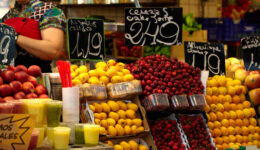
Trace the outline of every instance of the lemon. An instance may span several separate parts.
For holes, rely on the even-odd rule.
[[[101,83],[105,84],[105,85],[109,83],[109,78],[106,76],[101,76],[99,79]]]
[[[138,109],[138,106],[134,103],[127,103],[127,108],[135,111],[135,113]]]
[[[102,118],[101,114],[99,113],[94,113],[94,118],[97,119],[101,120]]]
[[[118,83],[122,81],[122,78],[120,76],[116,75],[112,77],[111,80],[112,83]]]
[[[105,128],[103,127],[98,128],[100,129],[99,132],[100,134],[105,135],[107,134],[107,132]]]
[[[137,128],[137,133],[140,133],[144,131],[144,127],[141,126]]]
[[[106,76],[106,72],[103,70],[99,68],[95,70],[97,71],[96,72],[99,77],[104,76]]]
[[[110,66],[114,66],[116,63],[116,61],[112,59],[111,59],[107,61],[107,65]]]
[[[106,75],[111,78],[116,75],[117,75],[117,70],[113,69],[111,69],[111,68],[107,70]]]
[[[125,75],[132,73],[127,69],[122,69],[122,73]]]
[[[120,120],[119,119],[119,115],[115,112],[110,112],[109,114],[109,118],[112,118],[116,121]]]
[[[88,81],[88,83],[93,84],[100,84],[100,82],[98,78],[96,77],[90,77]]]
[[[126,121],[123,119],[119,119],[118,122],[118,124],[122,126],[123,128],[126,124]]]
[[[102,112],[102,106],[101,105],[97,103],[93,103],[93,105],[95,108],[95,112],[100,113]]]
[[[117,124],[116,124],[115,128],[116,128],[118,136],[122,136],[126,133],[124,133],[124,129],[121,125]],[[129,147],[130,149],[130,146]],[[125,148],[124,147],[124,149],[125,149]]]
[[[100,125],[100,121],[101,123],[100,119],[94,119],[95,124]]]
[[[123,76],[123,81],[127,82],[128,81],[132,81],[134,78],[134,76],[130,74],[126,74],[128,75]]]
[[[88,73],[83,73],[78,76],[82,83],[84,83],[88,81],[89,77]]]
[[[108,129],[108,134],[112,136],[117,136],[117,131],[115,127],[111,126],[109,126]]]
[[[89,106],[90,110],[92,110],[93,113],[95,113],[95,107],[94,106],[90,104]]]
[[[88,72],[89,76],[92,77],[98,77],[97,71],[95,70],[91,70],[89,71]]]
[[[131,126],[133,123],[131,119],[126,119],[126,124],[129,126]]]
[[[103,112],[101,114],[100,112],[101,118],[102,119],[107,119],[107,114]]]
[[[126,116],[131,119],[134,119],[135,117],[135,111],[134,111],[130,109],[129,108],[126,112]]]
[[[102,62],[99,62],[95,64],[95,68],[100,68],[98,67],[105,68],[107,67],[107,65],[104,61],[100,61]]]
[[[70,69],[74,71],[79,68],[78,67],[77,65],[72,65],[71,64]]]
[[[130,146],[131,150],[138,150],[138,145],[136,141],[132,140],[128,141],[128,142]]]
[[[84,65],[82,65],[78,68],[79,74],[83,73],[87,73],[88,72],[88,68]]]
[[[126,112],[124,110],[120,110],[116,113],[119,115],[120,119],[125,119],[126,117]]]
[[[135,125],[131,126],[132,135],[133,133],[134,135],[137,134],[137,127],[138,126]]]
[[[112,111],[117,112],[119,109],[119,105],[114,101],[111,100],[106,103],[110,106],[110,107]]]
[[[117,101],[116,103],[118,104],[120,109],[126,111],[127,110],[127,106],[126,103],[125,103],[121,101]]]
[[[78,73],[74,72],[72,72],[71,75],[72,79],[76,78],[78,75]]]
[[[139,145],[139,150],[148,150],[148,148],[144,145]]]
[[[117,145],[114,146],[114,150],[123,150],[122,146],[121,146],[117,144]]]
[[[130,135],[132,132],[132,130],[130,126],[127,125],[124,127],[125,135]]]
[[[108,126],[108,124],[107,120],[101,120],[101,121],[100,125],[105,128],[109,127]]]
[[[118,76],[123,77],[124,76],[123,72],[117,72],[117,74]]]
[[[115,65],[117,66],[115,66],[117,71],[120,71],[125,68],[125,64],[121,62],[120,62]]]
[[[110,106],[106,103],[102,102],[101,104],[103,112],[109,113],[110,111]]]
[[[114,119],[110,118],[107,119],[108,125],[109,126],[115,126],[116,122]]]
[[[138,127],[140,127],[142,124],[142,120],[138,118],[136,119],[134,119],[132,120],[133,124],[137,126]]]
[[[82,82],[81,81],[77,79],[73,79],[72,82],[73,87],[74,86],[82,84]]]
[[[107,143],[108,145],[113,146],[113,145],[112,141],[108,140]]]
[[[119,144],[123,147],[124,150],[130,150],[130,144],[126,143],[128,142],[123,141]]]

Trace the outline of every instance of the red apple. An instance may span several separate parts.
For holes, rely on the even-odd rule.
[[[28,79],[27,80],[32,83],[33,83],[34,86],[37,86],[38,85],[37,80],[34,76],[28,76]]]
[[[260,88],[256,88],[258,89],[254,89],[250,91],[249,90],[249,95],[250,99],[252,102],[254,106],[256,106],[260,105]]]
[[[15,79],[23,83],[24,81],[25,83],[28,79],[28,74],[27,73],[23,71],[18,71],[20,72],[16,72],[15,75]]]
[[[20,65],[16,66],[16,67],[14,71],[14,72],[25,71],[23,72],[27,73],[27,67],[23,65]]]
[[[250,89],[260,88],[260,74],[252,74],[248,76],[247,76],[245,80],[245,83],[249,90]]]
[[[9,86],[11,85],[5,84],[1,85],[0,86],[0,96],[4,97],[12,95],[13,91],[11,87]]]
[[[33,93],[30,93],[26,95],[26,98],[29,99],[38,98],[37,94]]]
[[[40,76],[41,74],[41,68],[40,67],[36,65],[33,65],[29,67],[28,70],[28,74],[33,76],[36,77]]]
[[[13,66],[8,66],[6,69],[8,70],[15,71],[15,67]]]
[[[26,97],[25,93],[21,91],[17,93],[14,95],[15,100],[16,99],[25,99]]]
[[[3,80],[1,76],[0,78],[0,85],[4,84],[3,83]]]
[[[5,100],[0,97],[0,103],[6,103],[6,100]]]
[[[8,101],[11,100],[16,100],[11,96],[6,96],[8,97],[4,97],[4,100]]]
[[[26,81],[28,82],[24,82],[22,85],[22,89],[25,93],[29,93],[34,92],[35,88],[34,90],[34,85],[30,82]]]
[[[15,78],[14,72],[10,70],[4,70],[6,71],[2,72],[2,75],[1,75],[4,81],[4,82],[8,83],[14,80]]]
[[[49,98],[49,96],[45,94],[41,94],[39,97],[39,98],[44,99],[45,98]]]
[[[22,86],[21,82],[17,81],[13,81],[9,84],[12,89],[14,93],[16,93],[22,90]]]
[[[42,85],[38,85],[37,87],[36,85],[35,92],[39,95],[46,94],[47,92],[46,88]]]

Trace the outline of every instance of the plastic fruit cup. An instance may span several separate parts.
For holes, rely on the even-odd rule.
[[[45,128],[33,128],[39,132],[38,136],[37,145],[37,146],[41,146],[39,145],[43,142],[44,138]]]
[[[47,102],[50,102],[54,100],[47,98],[45,99],[38,99],[39,101],[44,103],[44,114],[47,114],[47,105],[46,107]],[[46,124],[47,124],[47,115],[44,115],[43,118],[43,123]]]
[[[54,127],[59,126],[61,114],[62,106],[62,102],[60,101],[48,101],[50,102],[46,102],[46,106],[47,118],[47,123],[48,127]]]
[[[52,146],[54,143],[54,128],[50,127],[48,127],[46,133],[47,139]]]
[[[99,134],[100,126],[98,125],[86,124],[84,125],[84,129],[85,145],[88,146],[94,146],[98,145],[99,138]]]
[[[39,131],[36,129],[34,129],[32,133],[29,146],[28,150],[29,150],[33,149],[37,147],[37,143],[39,134]]]
[[[85,143],[84,138],[84,125],[86,124],[76,124],[74,125],[75,135],[75,144],[84,144]]]
[[[67,127],[55,127],[54,130],[54,148],[57,149],[68,149],[69,140],[70,136],[71,129]]]
[[[0,113],[7,113],[5,114],[9,113],[12,113],[14,105],[13,103],[0,103]]]
[[[27,104],[27,110],[28,114],[32,115],[36,115],[35,124],[36,127],[43,127],[44,110],[44,103],[40,101],[36,100],[31,100],[26,102]]]
[[[15,114],[21,114],[25,113],[24,110],[24,102],[19,100],[11,100],[7,102],[9,103],[13,103],[14,104],[12,113]]]

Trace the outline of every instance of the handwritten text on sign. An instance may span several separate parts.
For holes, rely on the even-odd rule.
[[[189,42],[184,42],[185,52],[185,61],[191,65],[195,67],[199,67],[202,70],[208,70],[210,76],[219,75],[224,75],[225,73],[225,62],[224,49],[223,44],[213,43],[190,42]]]
[[[70,58],[73,59],[103,59],[104,57],[104,28],[103,21],[101,20],[97,20],[77,19],[69,19],[68,24],[68,32],[69,44]]]
[[[140,45],[144,46],[145,45],[180,45],[182,40],[182,8],[126,8],[125,11],[125,35],[126,45]]]
[[[12,27],[2,24],[0,24],[0,64],[5,65],[9,65],[14,61],[15,51],[15,31]]]
[[[31,136],[34,126],[34,119],[32,116],[25,114],[0,114],[0,149],[3,150],[27,150],[28,148]]]
[[[247,70],[260,70],[260,37],[258,36],[251,36],[249,37],[245,37],[241,39],[242,50],[244,63]]]

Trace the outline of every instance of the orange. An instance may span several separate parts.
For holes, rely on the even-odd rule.
[[[257,125],[257,122],[255,118],[250,118],[249,121],[250,125],[255,126]]]
[[[209,113],[210,119],[210,121],[216,121],[217,119],[217,117],[215,113],[211,112]]]
[[[221,101],[219,102],[223,104],[225,101],[225,96],[223,95],[218,95],[218,100]]]
[[[234,127],[235,125],[235,121],[233,119],[229,119],[229,125]]]
[[[208,105],[210,105],[212,102],[212,98],[210,97],[212,96],[206,95],[206,97],[205,97]]]
[[[260,127],[256,126],[255,127],[255,133],[260,133]]]
[[[251,116],[251,112],[250,109],[246,108],[244,109],[243,110],[244,115],[247,119],[248,118]]]
[[[210,129],[214,129],[214,123],[212,122],[208,122],[208,128]]]
[[[231,120],[232,119],[236,119],[237,117],[237,115],[235,111],[229,111],[230,115]]]
[[[236,135],[235,138],[236,136],[236,142],[241,143],[242,143],[243,139],[244,138],[240,135]]]
[[[221,123],[218,121],[214,121],[214,128],[220,128],[221,127]]]
[[[247,145],[254,145],[252,142],[248,142]]]
[[[251,105],[249,101],[244,101],[243,104],[244,108],[250,108]]]
[[[222,149],[224,150],[230,147],[229,146],[227,143],[223,143],[222,145]]]
[[[240,101],[240,97],[238,95],[234,95],[232,98],[232,102],[236,104],[238,104]]]
[[[236,139],[234,135],[229,135],[229,141],[233,143],[237,140]]]
[[[231,126],[230,126],[227,128],[228,130],[229,135],[235,135],[236,133],[235,128]]]
[[[255,140],[259,140],[260,141],[259,137],[260,139],[260,137],[259,133],[254,133],[254,138]]]
[[[250,133],[253,134],[255,133],[255,127],[253,125],[249,125],[248,128]]]
[[[248,140],[251,142],[252,142],[256,139],[254,139],[254,135],[253,134],[249,134],[248,136]]]
[[[219,145],[223,144],[223,139],[221,137],[217,137],[216,140],[216,144],[221,144]]]
[[[223,119],[221,122],[222,126],[227,127],[229,126],[229,121],[227,119]]]
[[[218,95],[218,87],[213,87],[211,88],[212,90],[212,95]]]
[[[213,79],[209,81],[211,87],[218,87],[218,83],[217,80]]]
[[[222,136],[223,142],[225,143],[229,143],[229,137],[227,136]]]
[[[242,94],[246,94],[247,93],[247,89],[246,86],[241,86],[242,88]]]
[[[231,108],[230,103],[226,102],[223,104],[224,108],[225,111],[229,111]]]
[[[230,104],[231,110],[236,110],[237,108],[236,104],[232,103]]]
[[[241,85],[242,84],[240,80],[233,80],[233,85]]]
[[[211,87],[211,82],[210,84],[211,80],[209,77],[208,80],[206,82],[207,87]]]
[[[224,136],[228,135],[228,129],[226,127],[222,126],[220,129],[222,134],[222,136]]]
[[[243,125],[243,121],[241,119],[237,119],[235,120],[236,126],[242,126]]]
[[[246,118],[244,118],[243,121],[243,126],[248,126],[249,124],[249,120]]]
[[[216,144],[216,148],[219,150],[222,150],[222,148],[223,150],[222,145]]]
[[[254,108],[249,108],[249,109],[251,112],[251,117],[254,117],[256,114],[256,112]]]
[[[211,106],[207,105],[204,107],[204,110],[207,114],[210,110],[210,107]]]
[[[232,86],[228,86],[227,88],[228,94],[232,96],[236,94],[236,91],[234,87]]]
[[[242,135],[247,136],[249,132],[248,128],[245,126],[244,125],[241,129],[242,133]]]
[[[236,90],[236,95],[238,95],[242,94],[243,90],[241,86],[239,85],[235,85],[237,86],[234,86]]]
[[[218,89],[218,93],[221,95],[226,95],[227,94],[227,90],[226,87],[219,87]]]
[[[218,111],[217,106],[216,104],[210,104],[210,111],[215,112],[217,112]]]
[[[224,110],[224,106],[223,105],[219,103],[218,105],[217,103],[217,109],[219,112],[223,112]]]
[[[240,136],[241,132],[241,128],[238,126],[235,127],[236,134],[239,134]]]
[[[209,96],[213,95],[212,94],[212,89],[209,87],[207,87],[206,90],[206,94]]]
[[[218,102],[218,97],[214,95],[210,98],[212,99],[212,104],[217,104]]]
[[[222,113],[218,111],[216,114],[217,115],[217,119],[220,121],[224,118],[223,113]]]
[[[228,102],[231,103],[232,101],[232,97],[229,95],[225,95],[224,102]]]
[[[249,141],[248,136],[242,136],[243,142],[246,143]]]
[[[225,111],[223,113],[223,118],[228,119],[230,119],[230,115],[229,112]]]
[[[238,110],[242,110],[243,108],[243,104],[237,104],[237,108]]]
[[[211,119],[208,113],[206,113],[206,116],[209,122]],[[129,120],[131,121],[130,118]]]
[[[213,136],[216,137],[222,136],[221,135],[221,130],[217,128],[214,128],[213,132]]]
[[[242,110],[236,110],[237,118],[243,119],[244,118],[244,114]]]
[[[218,85],[221,86],[225,86],[227,81],[225,76],[219,76],[217,79]]]
[[[246,96],[244,94],[240,94],[239,96],[240,98],[240,102],[244,102],[246,100]]]

